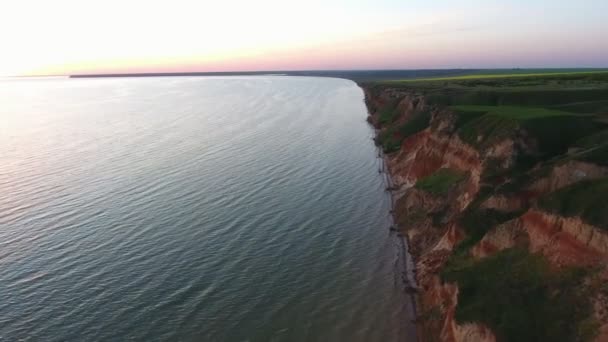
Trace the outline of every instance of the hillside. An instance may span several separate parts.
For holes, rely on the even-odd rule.
[[[474,75],[426,79],[362,83],[370,115],[368,120],[377,130],[376,143],[384,150],[389,171],[395,184],[395,220],[406,237],[416,265],[418,320],[419,333],[424,341],[606,341],[608,335],[608,213],[608,72],[582,72],[578,73]]]

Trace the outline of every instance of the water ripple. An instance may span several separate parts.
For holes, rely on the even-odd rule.
[[[0,339],[42,341],[178,340],[183,341],[298,341],[317,340],[358,341],[413,341],[406,297],[400,281],[402,274],[400,241],[388,234],[388,200],[377,168],[376,151],[370,140],[372,132],[366,123],[362,92],[349,80],[278,77],[234,77],[230,78],[178,78],[59,80],[1,86],[0,91],[7,100],[0,109],[0,116],[7,119],[7,135],[0,138]]]

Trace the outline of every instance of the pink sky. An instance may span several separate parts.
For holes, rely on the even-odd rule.
[[[603,17],[608,11],[608,2],[591,0],[579,2],[538,0],[534,1],[463,0],[458,2],[438,0],[431,3],[419,0],[405,1],[317,0],[305,1],[248,1],[214,2],[187,0],[164,1],[114,0],[84,2],[72,0],[58,0],[51,2],[9,1],[3,8],[0,32],[3,52],[0,56],[0,75],[97,73],[110,72],[229,71],[328,69],[378,69],[544,67],[608,67],[608,21]]]

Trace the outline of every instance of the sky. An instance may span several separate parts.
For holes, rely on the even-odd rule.
[[[168,1],[110,0],[0,0],[0,75],[58,75],[87,73],[218,71],[388,69],[555,67],[608,67],[608,0],[514,0],[508,1],[486,0],[296,0],[248,0],[172,0]]]

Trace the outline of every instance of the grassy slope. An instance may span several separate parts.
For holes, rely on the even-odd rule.
[[[398,125],[392,124],[397,117],[396,116],[397,111],[393,108],[390,120],[383,120],[384,113],[388,109],[383,109],[380,113],[380,123],[387,128],[378,135],[377,142],[382,146],[384,153],[390,153],[399,150],[402,142],[407,137],[419,132],[428,127],[430,119],[430,112],[420,112],[416,113],[407,121]]]
[[[608,178],[601,179],[582,181],[547,195],[539,200],[539,206],[544,209],[568,217],[580,217],[587,222],[601,228],[608,230],[608,211],[606,207],[608,196]]]
[[[462,139],[472,145],[482,149],[501,139],[514,134],[518,128],[523,128],[537,139],[540,146],[540,158],[550,158],[561,154],[576,141],[607,127],[608,119],[608,72],[575,72],[510,74],[506,73],[491,75],[467,75],[463,76],[383,82],[375,83],[380,87],[393,87],[424,94],[431,104],[448,107],[458,114],[457,128]],[[397,150],[400,140],[394,139],[388,152]],[[591,156],[593,160],[598,156]]]
[[[587,321],[591,308],[586,291],[578,286],[587,272],[580,269],[569,269],[558,272],[552,271],[544,258],[539,255],[529,254],[526,250],[512,249],[478,261],[462,256],[457,262],[453,262],[444,269],[442,275],[445,280],[459,283],[459,294],[455,320],[462,322],[482,322],[491,328],[502,341],[569,341],[584,340],[594,335],[594,326]]]
[[[445,194],[454,186],[459,183],[466,178],[467,174],[453,169],[442,168],[437,171],[429,176],[419,180],[418,181],[415,186],[416,188],[427,191],[436,195],[440,195]]]
[[[459,112],[466,112],[482,114],[488,114],[516,120],[527,120],[539,118],[559,116],[567,116],[573,114],[568,112],[552,109],[532,107],[510,106],[494,106],[472,105],[456,105],[454,106],[450,106],[449,108]]]

